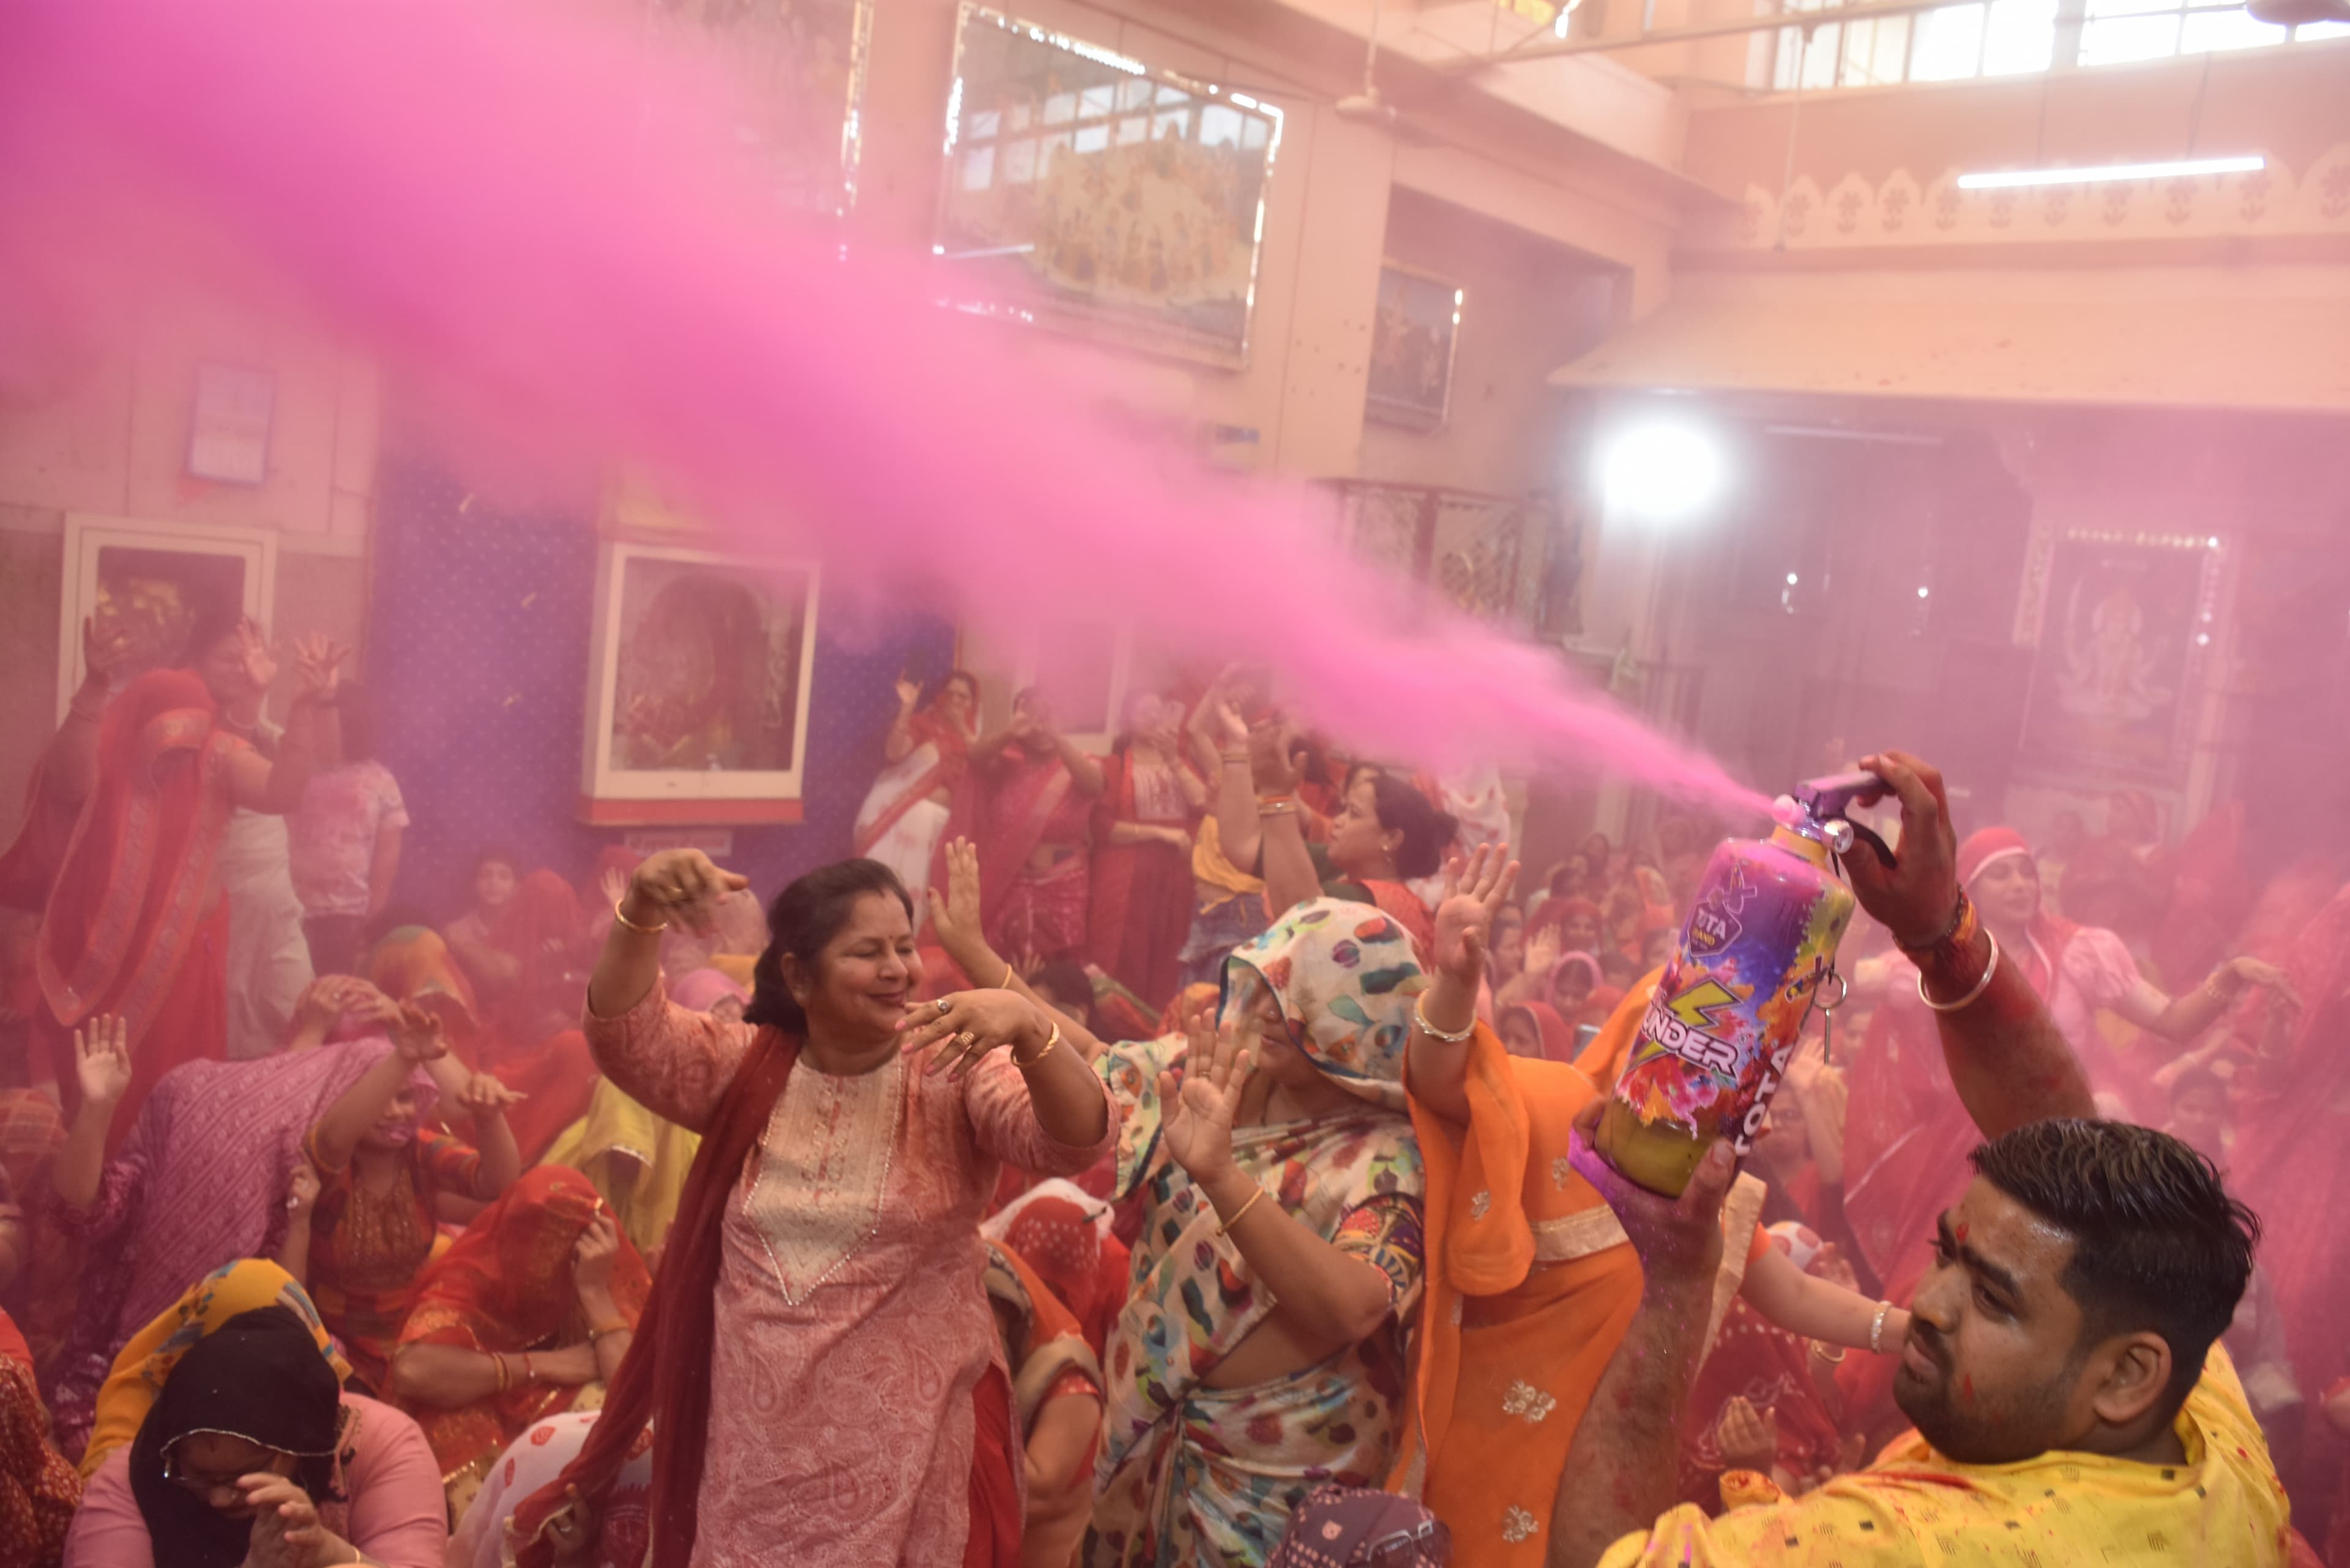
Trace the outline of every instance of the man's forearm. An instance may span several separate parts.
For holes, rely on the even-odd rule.
[[[1638,1312],[1598,1383],[1575,1437],[1554,1501],[1547,1568],[1592,1568],[1612,1542],[1629,1533],[1647,1531],[1676,1503],[1679,1417],[1694,1372],[1712,1301],[1711,1278],[1685,1282],[1648,1282]]]
[[[2018,1127],[2050,1117],[2091,1117],[2096,1114],[2088,1082],[2070,1046],[2013,958],[2002,950],[1988,987],[1968,1005],[1935,1014],[1946,1060],[1959,1098],[1985,1137],[1995,1137]],[[1928,952],[1920,962],[1926,994],[1941,1002],[1957,1002],[1980,983],[1991,955],[1989,933],[1977,930],[1969,940]]]

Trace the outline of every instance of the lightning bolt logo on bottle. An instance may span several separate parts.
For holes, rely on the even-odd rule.
[[[1799,812],[1764,841],[1731,840],[1719,846],[1701,882],[1679,949],[1663,972],[1596,1135],[1596,1148],[1629,1178],[1659,1192],[1678,1196],[1713,1140],[1729,1137],[1741,1156],[1749,1151],[1855,907],[1852,896],[1837,878],[1818,825]]]

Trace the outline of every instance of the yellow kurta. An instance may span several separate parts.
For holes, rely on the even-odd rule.
[[[1889,1446],[1870,1469],[1839,1478],[1804,1497],[1737,1509],[1714,1521],[1688,1504],[1608,1548],[1600,1568],[1690,1568],[1769,1563],[1777,1568],[2011,1568],[2024,1563],[2128,1565],[2227,1564],[2230,1568],[2279,1568],[2288,1558],[2288,1507],[2263,1439],[2227,1354],[2216,1345],[2175,1426],[2188,1456],[2185,1464],[2168,1467],[2061,1449],[2007,1466],[1964,1465],[1938,1456],[1915,1432]]]

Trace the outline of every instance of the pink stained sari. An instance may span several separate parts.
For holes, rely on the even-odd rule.
[[[1106,761],[1106,788],[1096,811],[1088,949],[1091,961],[1154,1007],[1172,997],[1181,980],[1180,951],[1191,927],[1194,883],[1190,857],[1170,844],[1110,844],[1110,826],[1120,822],[1180,827],[1190,819],[1188,804],[1170,763],[1159,769],[1138,767],[1131,748],[1120,750]]]
[[[1067,765],[1055,752],[1038,757],[1016,746],[983,767],[983,827],[978,843],[983,901],[983,924],[991,947],[1010,956],[1032,952],[1046,960],[1068,956],[1086,945],[1089,863],[1084,848],[1089,827],[1090,802],[1078,794]],[[1078,846],[1048,871],[1038,873],[1028,864],[1040,845]]]
[[[82,810],[48,898],[35,961],[47,1007],[35,1024],[47,1039],[61,1096],[69,1114],[79,1100],[70,1041],[73,1028],[96,1015],[119,1014],[127,1021],[134,1066],[132,1084],[115,1116],[109,1144],[118,1145],[162,1075],[184,1062],[226,1054],[226,905],[213,886],[213,868],[232,808],[227,760],[246,743],[218,726],[215,704],[201,680],[186,670],[160,670],[137,678],[108,705],[100,722],[98,783]]]
[[[72,1328],[56,1369],[55,1407],[60,1440],[77,1453],[88,1432],[97,1395],[116,1355],[136,1332],[177,1300],[190,1283],[228,1262],[271,1253],[284,1241],[287,1185],[302,1156],[302,1138],[320,1115],[391,1047],[380,1036],[244,1062],[202,1062],[182,1065],[158,1085],[120,1154],[106,1166],[98,1201],[85,1212],[58,1209],[69,1231],[85,1240],[90,1254]]]

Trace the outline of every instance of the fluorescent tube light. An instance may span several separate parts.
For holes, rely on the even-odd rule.
[[[1961,175],[1956,182],[1960,189],[1972,190],[2027,187],[2257,171],[2265,168],[2265,158],[2261,155],[2121,165],[1992,171]]]

